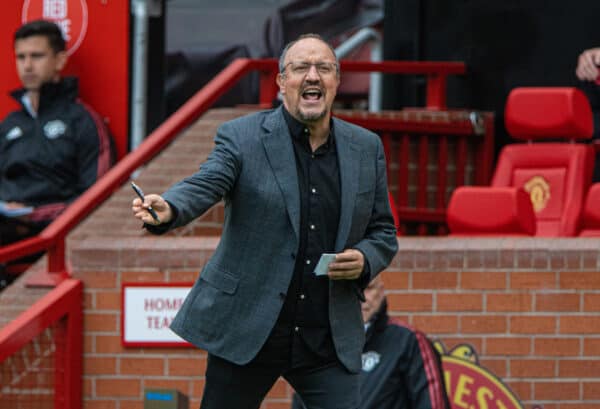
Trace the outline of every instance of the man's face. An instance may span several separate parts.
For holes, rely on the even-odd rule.
[[[294,44],[288,51],[285,57],[285,70],[277,76],[277,81],[284,105],[290,114],[304,123],[315,123],[322,120],[328,121],[339,83],[339,77],[335,63],[335,57],[326,43],[314,38],[305,38]]]
[[[38,91],[44,83],[58,81],[60,72],[66,63],[66,52],[55,53],[45,36],[32,36],[30,37],[16,40],[14,46],[17,72],[23,87],[29,91]]]
[[[384,288],[382,280],[377,276],[369,283],[364,292],[365,301],[361,303],[363,320],[365,323],[369,321],[374,314],[378,311],[384,299]]]

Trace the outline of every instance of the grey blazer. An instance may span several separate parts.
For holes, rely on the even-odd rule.
[[[198,172],[170,188],[163,196],[176,209],[177,217],[167,228],[184,225],[200,215],[221,199],[225,200],[225,218],[221,240],[211,259],[206,264],[171,326],[175,333],[195,345],[236,364],[245,364],[255,356],[270,334],[283,304],[280,293],[286,293],[293,274],[296,254],[299,241],[300,203],[295,156],[288,128],[280,108],[250,115],[225,123],[218,130],[214,149]],[[389,264],[398,248],[388,200],[385,161],[381,141],[375,133],[334,118],[334,125],[341,180],[341,212],[335,247],[336,253],[348,248],[360,249],[365,256],[371,276],[375,276]],[[360,370],[364,335],[357,280],[331,280],[330,285],[329,317],[336,353],[342,364],[352,373]]]

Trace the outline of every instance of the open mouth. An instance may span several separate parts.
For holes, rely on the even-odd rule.
[[[323,96],[323,94],[320,89],[318,89],[310,88],[303,91],[302,96],[303,99],[309,101],[319,101]]]

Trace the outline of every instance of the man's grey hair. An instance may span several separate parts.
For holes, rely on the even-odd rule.
[[[326,41],[319,35],[314,33],[308,33],[300,36],[296,39],[288,43],[284,48],[279,59],[279,72],[284,75],[285,67],[285,60],[287,53],[291,47],[301,40],[311,38],[316,39],[322,42],[328,46],[332,53],[335,59],[336,71],[337,75],[339,75],[339,61],[335,52],[335,49]]]

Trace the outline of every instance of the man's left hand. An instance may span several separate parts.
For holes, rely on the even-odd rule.
[[[338,253],[334,262],[330,263],[328,273],[329,278],[335,280],[343,279],[350,280],[357,279],[361,274],[364,268],[364,257],[361,251],[354,249],[345,249],[342,253]]]

